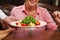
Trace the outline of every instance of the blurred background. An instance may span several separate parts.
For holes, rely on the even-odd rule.
[[[18,5],[22,5],[24,2],[24,0],[0,0],[0,5],[6,4],[10,4],[18,6]],[[43,3],[44,3],[56,6],[60,7],[60,0],[41,0],[38,2]]]
[[[2,10],[5,14],[9,16],[12,9],[14,7],[24,4],[25,0],[0,0],[0,9],[2,9]],[[51,15],[53,19],[54,19],[54,16],[52,15],[54,11],[60,11],[60,0],[39,0],[39,6],[41,6],[47,9]],[[0,20],[0,29],[3,29],[1,28],[5,29],[8,27],[5,28],[5,25],[1,25],[4,23]],[[54,20],[55,21],[57,25],[57,22]],[[60,30],[60,29],[59,28],[59,30]]]

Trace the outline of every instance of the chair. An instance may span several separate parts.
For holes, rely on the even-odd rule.
[[[41,3],[37,4],[45,8],[46,8],[51,11],[53,11],[51,12],[58,10],[56,11],[60,11],[60,7],[55,6],[43,3]]]

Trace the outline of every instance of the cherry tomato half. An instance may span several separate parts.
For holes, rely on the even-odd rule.
[[[18,22],[16,22],[16,25],[18,25]]]
[[[36,25],[40,25],[40,22],[38,21],[36,21]]]
[[[27,26],[27,25],[22,23],[21,26]]]

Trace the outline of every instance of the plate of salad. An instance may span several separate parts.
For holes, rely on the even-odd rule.
[[[39,20],[36,20],[34,17],[28,16],[26,17],[22,20],[11,22],[10,25],[14,27],[41,27],[47,25],[47,23],[43,21]]]

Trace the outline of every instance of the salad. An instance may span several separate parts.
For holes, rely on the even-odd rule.
[[[40,22],[33,17],[32,16],[29,16],[25,17],[22,21],[18,22],[16,22],[16,25],[21,26],[35,26],[40,25]]]

